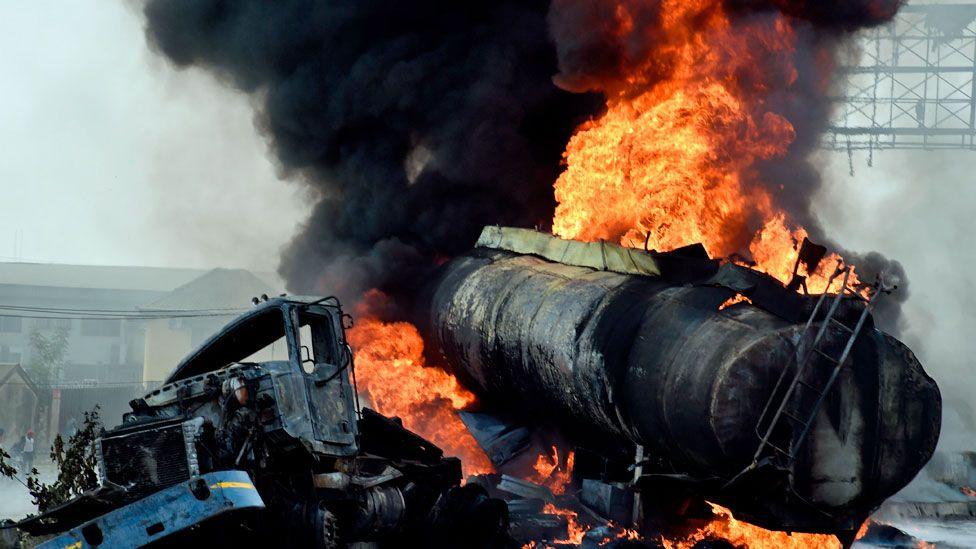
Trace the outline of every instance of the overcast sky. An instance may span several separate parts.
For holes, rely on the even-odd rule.
[[[174,70],[146,48],[140,16],[132,4],[110,0],[13,0],[0,9],[0,245],[0,258],[80,263],[210,267],[235,266],[272,271],[277,264],[277,252],[304,219],[308,205],[298,185],[279,181],[251,121],[251,109],[244,97],[228,91],[200,72]],[[874,167],[867,167],[863,154],[855,157],[855,176],[848,175],[848,157],[843,154],[822,154],[828,185],[820,200],[820,214],[836,239],[855,251],[877,250],[904,262],[914,291],[907,307],[914,347],[950,393],[960,385],[944,383],[951,378],[972,381],[976,351],[972,270],[976,263],[973,227],[976,199],[976,152],[876,153]]]
[[[298,186],[279,182],[253,124],[247,99],[222,88],[199,71],[175,71],[147,49],[139,13],[130,3],[111,0],[14,0],[0,8],[0,221],[0,258],[65,262],[178,266],[240,266],[272,271],[277,264],[277,253],[306,212]]]

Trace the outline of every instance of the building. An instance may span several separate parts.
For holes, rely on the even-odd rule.
[[[98,403],[102,409],[102,417],[109,423],[117,421],[130,400],[164,379],[181,358],[249,305],[253,296],[277,294],[271,289],[282,286],[274,275],[256,275],[241,269],[216,269],[210,270],[138,267],[97,266],[0,262],[0,363],[19,364],[27,377],[40,377],[34,367],[44,355],[37,342],[63,333],[62,373],[54,380],[33,379],[33,386],[41,393],[39,415],[50,415],[58,430],[65,429],[66,423]],[[7,419],[1,414],[0,425]]]
[[[180,357],[249,305],[250,299],[263,293],[273,294],[271,283],[243,269],[219,269],[207,270],[142,267],[96,266],[0,262],[0,362],[30,364],[32,359],[31,333],[48,335],[58,330],[65,330],[68,336],[66,364],[60,381],[70,383],[118,383],[154,381],[144,377],[144,365],[147,358],[158,362],[157,351],[171,360],[174,352]],[[147,351],[147,330],[150,326],[158,336],[151,338],[156,347]],[[173,346],[163,345],[165,337],[175,338]],[[171,333],[163,335],[163,324]]]
[[[159,298],[180,285],[204,274],[202,270],[134,267],[95,266],[25,263],[0,263],[0,362],[28,364],[34,359],[30,335],[36,331],[48,336],[57,330],[65,330],[68,336],[66,363],[61,382],[134,382],[142,380],[145,321],[138,319],[123,319],[124,314],[112,311],[136,312],[139,306]],[[81,314],[72,311],[97,311],[93,314]]]
[[[234,317],[256,296],[274,294],[268,283],[246,270],[217,268],[210,271],[177,288],[165,295],[141,307],[142,311],[148,314],[175,315],[167,318],[147,320],[145,336],[145,358],[142,379],[148,383],[162,381],[180,360]],[[180,312],[192,314],[197,311],[207,311],[207,315],[179,317]]]

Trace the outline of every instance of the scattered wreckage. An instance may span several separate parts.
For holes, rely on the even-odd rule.
[[[398,421],[358,406],[351,352],[344,339],[343,312],[335,298],[280,297],[268,300],[233,321],[180,363],[164,385],[133,402],[121,425],[105,433],[95,442],[100,488],[52,510],[18,523],[18,528],[34,536],[49,536],[39,547],[130,547],[214,540],[266,546],[344,547],[353,542],[416,544],[428,547],[501,546],[507,541],[507,508],[476,485],[461,486],[461,463],[403,427]]]

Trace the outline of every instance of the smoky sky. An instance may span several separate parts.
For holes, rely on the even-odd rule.
[[[293,292],[333,291],[348,299],[373,286],[395,293],[412,285],[426,267],[469,248],[484,224],[547,225],[554,207],[551,184],[558,173],[560,153],[574,126],[600,106],[597,96],[567,93],[551,84],[557,63],[548,36],[545,4],[537,2],[317,2],[293,0],[283,2],[170,0],[147,3],[146,10],[150,43],[177,64],[207,67],[241,90],[259,96],[259,123],[283,171],[317,189],[319,198],[305,227],[283,254],[281,270]]]
[[[409,295],[432,266],[470,247],[485,224],[548,228],[553,211],[552,183],[560,172],[561,152],[576,125],[601,111],[605,92],[633,59],[654,51],[655,29],[661,24],[661,2],[622,1],[633,12],[636,31],[622,37],[608,32],[614,4],[579,0],[463,2],[364,2],[221,0],[149,0],[144,7],[150,45],[178,66],[201,66],[254,99],[259,128],[267,139],[284,176],[306,182],[318,199],[308,220],[282,256],[280,270],[293,293],[335,292],[348,301],[374,286],[398,296]],[[808,225],[813,236],[825,238],[810,210],[811,198],[819,187],[819,174],[807,159],[830,113],[822,80],[832,66],[817,62],[825,50],[832,56],[854,30],[885,22],[901,4],[892,0],[839,1],[729,0],[723,5],[739,19],[784,13],[797,22],[799,80],[793,89],[774,90],[769,102],[796,125],[798,137],[788,156],[759,166],[759,178],[786,183],[778,197],[796,221]],[[888,260],[875,258],[873,264],[890,266]]]

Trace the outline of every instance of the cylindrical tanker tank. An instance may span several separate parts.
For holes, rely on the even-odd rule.
[[[780,286],[735,282],[725,270],[666,277],[652,254],[599,244],[596,266],[586,250],[547,236],[529,237],[530,245],[488,247],[484,241],[525,240],[527,231],[503,234],[496,228],[483,234],[478,248],[445,264],[430,291],[428,336],[447,362],[481,400],[557,426],[580,444],[608,450],[644,446],[648,478],[682,479],[701,496],[730,507],[737,516],[772,529],[833,533],[854,530],[873,509],[912,479],[933,453],[940,426],[941,400],[937,387],[905,345],[868,324],[856,340],[850,357],[820,409],[798,456],[776,478],[759,473],[745,476],[731,488],[726,483],[750,464],[759,443],[757,423],[779,375],[789,364],[804,323],[775,310],[792,299],[809,311],[808,301]],[[768,308],[747,303],[721,308],[739,290]],[[806,382],[826,384],[829,368],[820,363]],[[829,339],[837,354],[846,340],[838,327]],[[795,396],[788,409],[804,406],[804,397]],[[758,272],[741,269],[746,280]]]

